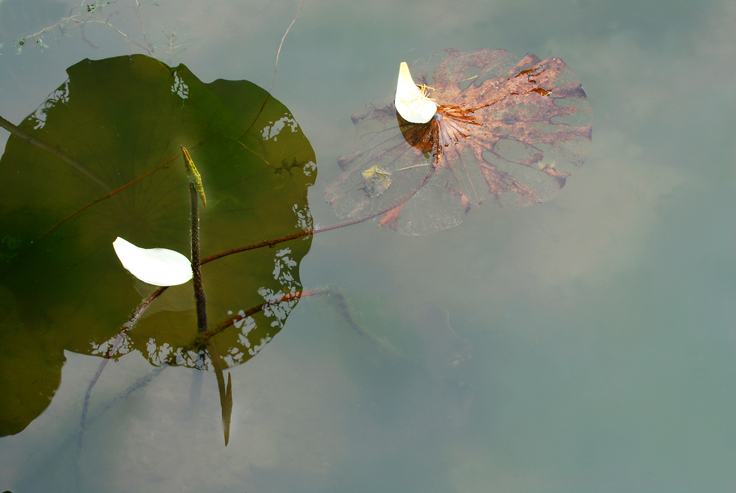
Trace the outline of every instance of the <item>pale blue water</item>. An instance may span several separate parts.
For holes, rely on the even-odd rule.
[[[230,444],[224,448],[215,375],[172,367],[110,407],[88,426],[80,453],[77,442],[83,397],[100,359],[67,352],[60,387],[47,410],[18,435],[0,438],[0,489],[14,492],[69,491],[271,491],[728,492],[736,489],[736,386],[736,257],[734,135],[736,124],[736,4],[728,1],[686,2],[510,1],[341,3],[306,1],[281,51],[274,93],[292,112],[316,151],[319,176],[309,195],[313,217],[322,227],[339,221],[323,199],[324,185],[338,176],[337,157],[355,152],[351,114],[392,98],[398,65],[451,47],[466,51],[484,47],[563,58],[579,77],[595,115],[592,152],[553,201],[518,210],[500,209],[489,203],[473,210],[459,227],[419,238],[401,235],[369,223],[317,235],[300,269],[304,287],[340,286],[363,327],[397,351],[390,357],[352,330],[329,300],[302,299],[284,328],[256,358],[232,370],[234,403]],[[248,79],[268,89],[279,43],[299,3],[186,1],[142,5],[143,22],[158,56],[168,63],[163,32],[175,31],[186,49],[172,60],[187,65],[201,80]],[[52,32],[17,55],[13,43],[56,22],[78,3],[7,0],[0,7],[0,116],[18,124],[66,79],[65,69],[79,60],[142,52],[105,25],[86,26],[84,43],[78,28],[57,41]],[[92,415],[152,368],[142,356],[133,352],[107,367],[92,396]],[[143,33],[128,1],[119,0],[116,26],[138,40]]]

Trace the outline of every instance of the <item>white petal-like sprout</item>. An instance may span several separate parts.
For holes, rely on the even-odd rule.
[[[400,67],[395,100],[395,105],[398,112],[406,121],[413,123],[427,123],[435,115],[438,105],[427,96],[426,86],[418,87],[413,80],[406,62],[401,62]]]
[[[146,249],[140,248],[119,237],[112,243],[115,251],[124,268],[128,270],[133,276],[146,283],[157,286],[172,286],[182,284],[190,280],[193,274],[190,261],[183,255],[174,251],[160,248]]]

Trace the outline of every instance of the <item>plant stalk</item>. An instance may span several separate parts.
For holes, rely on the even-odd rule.
[[[196,303],[198,330],[199,335],[206,333],[208,324],[206,306],[206,301],[201,272],[199,222],[199,199],[201,198],[206,208],[206,199],[200,174],[186,148],[181,146],[182,152],[189,178],[189,184],[191,215],[191,263],[193,275],[193,283]],[[221,406],[221,414],[223,427],[225,446],[229,444],[230,426],[233,402],[231,377],[229,373],[226,385],[220,357],[213,339],[208,338],[206,343],[208,352],[216,374]]]
[[[196,304],[198,331],[201,333],[207,331],[207,322],[206,299],[201,272],[199,222],[199,198],[197,189],[194,183],[190,181],[189,186],[191,210],[191,263],[193,275],[193,282]]]

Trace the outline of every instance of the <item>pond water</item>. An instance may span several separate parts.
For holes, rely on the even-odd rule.
[[[229,445],[225,446],[216,373],[181,366],[155,367],[139,347],[110,361],[91,392],[83,433],[80,424],[86,394],[103,360],[90,349],[124,325],[112,307],[121,299],[141,300],[133,282],[96,309],[95,322],[77,323],[86,298],[77,298],[68,313],[71,326],[55,325],[71,342],[55,353],[36,353],[33,360],[12,356],[60,335],[13,336],[20,326],[11,287],[3,283],[1,329],[17,347],[3,347],[2,385],[25,373],[28,387],[44,386],[33,376],[51,360],[63,365],[58,388],[35,420],[0,440],[0,488],[14,493],[56,491],[172,491],[253,492],[294,491],[582,492],[597,491],[727,492],[736,489],[736,386],[736,221],[736,144],[736,4],[730,1],[679,2],[587,1],[373,1],[358,3],[305,1],[281,49],[272,95],[288,108],[315,152],[317,176],[307,195],[312,221],[324,227],[341,221],[323,199],[325,186],[341,174],[337,159],[358,150],[351,115],[392,99],[400,62],[429,57],[445,50],[505,49],[519,56],[562,57],[581,82],[596,117],[588,159],[553,200],[523,208],[501,208],[489,201],[473,209],[457,227],[421,236],[402,235],[372,221],[315,235],[297,270],[303,289],[334,288],[333,295],[301,298],[280,330],[255,357],[225,370],[233,382]],[[157,5],[141,2],[119,0],[88,20],[109,19],[110,24],[66,20],[66,29],[31,36],[79,11],[79,2],[3,0],[0,5],[0,116],[17,125],[36,111],[67,78],[66,69],[86,58],[95,60],[150,51],[170,67],[182,63],[206,85],[218,79],[248,80],[268,90],[281,40],[300,6],[299,2],[158,0]],[[217,242],[224,242],[238,218],[230,215],[210,228]],[[230,278],[217,278],[225,290],[239,290],[242,273],[234,269]],[[0,401],[9,402],[15,390],[3,387]],[[5,149],[9,134],[0,129],[0,143]],[[5,247],[13,239],[0,230]],[[262,271],[274,270],[270,256]],[[49,300],[37,299],[39,313]]]

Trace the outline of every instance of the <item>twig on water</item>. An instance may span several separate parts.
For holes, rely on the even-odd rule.
[[[262,113],[269,99],[270,99],[277,75],[280,53],[285,40],[290,30],[298,18],[302,7],[304,3],[304,0],[302,0],[298,8],[297,13],[285,32],[281,40],[277,53],[272,81],[268,92],[262,103],[261,107],[257,113],[251,124],[244,133],[243,135],[248,134]],[[240,140],[241,136],[236,140]]]

